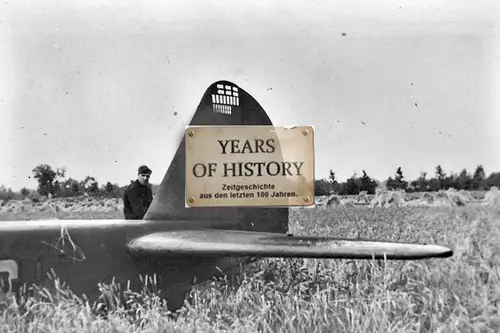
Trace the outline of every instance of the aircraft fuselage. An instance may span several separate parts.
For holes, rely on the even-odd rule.
[[[239,263],[236,258],[171,256],[155,257],[135,257],[128,252],[127,243],[135,238],[155,232],[161,231],[206,228],[215,229],[246,229],[229,221],[175,221],[153,220],[43,220],[41,221],[13,221],[0,223],[0,272],[8,273],[9,277],[4,276],[4,290],[17,291],[25,284],[28,288],[34,283],[45,288],[51,285],[47,275],[51,270],[78,295],[85,294],[91,302],[96,301],[99,294],[97,282],[109,283],[114,279],[121,284],[124,289],[129,281],[132,290],[141,290],[139,276],[152,276],[156,274],[158,286],[162,291],[161,296],[166,298],[169,306],[173,310],[181,307],[186,294],[190,290],[194,277],[199,282],[220,274],[217,267],[223,270],[229,269]]]

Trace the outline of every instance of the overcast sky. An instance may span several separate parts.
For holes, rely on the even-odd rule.
[[[135,178],[138,165],[147,164],[153,170],[152,183],[161,182],[184,131],[207,86],[220,79],[232,81],[254,96],[277,125],[314,125],[316,129],[316,178],[326,177],[332,168],[341,181],[364,168],[373,177],[381,179],[393,175],[399,165],[408,179],[416,179],[422,170],[431,175],[439,163],[447,173],[484,164],[487,174],[500,170],[500,7],[493,1],[415,1],[412,5],[402,1],[294,1],[129,1],[34,1],[7,0],[0,3],[0,183],[17,190],[23,186],[37,187],[30,170],[43,162],[55,168],[65,166],[69,176],[79,179],[91,174],[101,183],[108,181],[124,184]]]

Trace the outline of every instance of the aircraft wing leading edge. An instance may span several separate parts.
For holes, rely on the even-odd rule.
[[[196,229],[194,230],[180,230],[154,233],[137,238],[128,243],[129,252],[134,255],[141,256],[175,256],[180,255],[203,256],[241,256],[264,257],[288,257],[346,259],[371,259],[410,260],[430,258],[444,258],[452,256],[453,251],[446,247],[435,245],[343,239],[323,237],[297,236],[289,236],[282,234],[231,230],[209,229]]]

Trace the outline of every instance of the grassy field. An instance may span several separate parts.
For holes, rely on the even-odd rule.
[[[31,301],[17,309],[14,305],[3,311],[0,321],[0,332],[258,332],[500,332],[500,211],[498,207],[469,206],[450,208],[378,208],[356,207],[336,209],[325,207],[313,209],[291,209],[290,230],[295,234],[324,235],[355,238],[434,243],[450,247],[456,252],[452,258],[417,261],[392,261],[386,262],[339,260],[265,259],[248,266],[242,274],[239,286],[235,287],[223,281],[214,281],[194,290],[191,295],[192,301],[174,321],[168,316],[166,307],[154,296],[146,293],[127,311],[119,308],[104,319],[93,315],[91,309],[79,300],[63,292],[49,301]],[[54,214],[37,212],[38,215],[2,213],[0,219],[71,218],[122,218],[120,212]]]

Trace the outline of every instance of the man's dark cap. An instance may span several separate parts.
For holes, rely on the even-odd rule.
[[[145,165],[141,165],[138,169],[138,174],[150,174],[153,172]]]

